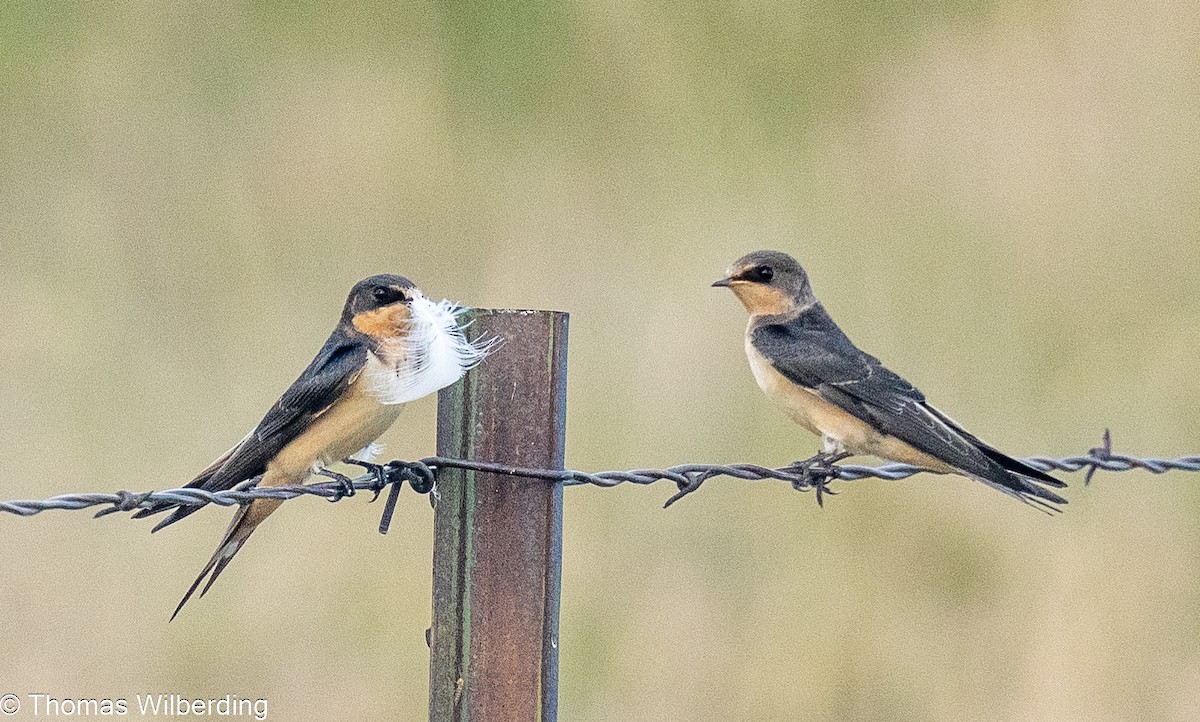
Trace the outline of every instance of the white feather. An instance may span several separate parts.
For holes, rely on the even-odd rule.
[[[351,458],[370,463],[382,453],[384,449],[383,445],[377,442],[372,442],[353,454]]]
[[[457,319],[468,310],[447,300],[434,303],[420,294],[410,302],[411,316],[409,332],[401,339],[383,343],[378,354],[370,353],[367,370],[372,388],[382,404],[402,404],[422,397],[454,383],[488,354],[498,339],[468,341]]]

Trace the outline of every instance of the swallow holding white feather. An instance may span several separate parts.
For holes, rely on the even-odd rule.
[[[1067,500],[1044,487],[1064,488],[1066,484],[986,444],[929,403],[917,388],[887,368],[876,358],[858,349],[834,322],[814,294],[807,273],[793,257],[779,251],[756,251],[737,260],[713,286],[730,288],[751,315],[745,335],[745,349],[756,383],[799,425],[822,438],[825,461],[849,454],[866,454],[927,469],[935,473],[955,473],[974,479],[1043,511],[1054,511]]]
[[[339,479],[352,494],[347,478],[326,468],[340,460],[373,469],[374,441],[395,422],[404,404],[451,385],[486,355],[489,344],[468,341],[457,321],[464,309],[448,301],[432,302],[411,281],[401,276],[384,274],[365,278],[352,288],[338,324],[312,362],[267,413],[251,433],[196,476],[187,486],[212,491],[226,490],[256,478],[258,487],[300,484],[314,473]],[[173,619],[207,576],[204,595],[261,522],[281,504],[281,500],[259,499],[240,506],[216,551],[174,611]],[[184,518],[201,507],[160,503],[134,515],[140,517],[173,509],[172,514],[154,527],[154,532]]]

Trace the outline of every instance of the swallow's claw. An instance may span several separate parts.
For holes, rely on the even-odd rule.
[[[810,480],[810,484],[815,491],[816,495],[816,499],[819,507],[823,508],[824,495],[833,496],[839,493],[829,488],[829,478],[823,475],[820,475]]]
[[[386,484],[387,478],[385,465],[375,464],[376,463],[361,460],[351,457],[343,460],[342,462],[348,465],[359,466],[374,476],[377,483],[377,487],[381,488]]]
[[[355,496],[356,491],[352,480],[344,475],[330,470],[322,468],[316,471],[317,475],[325,476],[332,479],[339,484],[334,493],[328,500],[335,503],[343,498]]]
[[[825,495],[833,496],[839,493],[830,488],[829,484],[837,475],[835,463],[851,456],[850,452],[821,452],[808,459],[792,463],[792,468],[799,472],[799,477],[792,481],[793,488],[799,490],[814,490],[818,506],[823,508],[823,504]]]

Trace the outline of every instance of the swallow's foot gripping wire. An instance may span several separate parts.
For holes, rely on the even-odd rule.
[[[375,501],[386,486],[407,482],[417,494],[429,494],[435,485],[435,473],[432,467],[423,461],[408,462],[399,460],[390,461],[385,464],[377,464],[347,457],[343,463],[360,466],[375,477],[375,483],[369,488],[375,495],[370,501]]]
[[[400,462],[391,462],[385,465],[365,461],[352,458],[348,458],[343,460],[345,464],[358,466],[364,469],[374,477],[374,484],[369,488],[375,495],[370,499],[370,503],[376,501],[384,489],[393,481],[392,476],[389,472],[390,467]]]
[[[325,468],[321,468],[316,471],[317,475],[328,477],[338,482],[338,488],[333,496],[329,497],[329,501],[334,502],[340,501],[343,498],[355,496],[355,490],[353,482],[350,478],[344,475]]]
[[[829,488],[828,484],[832,479],[837,478],[838,472],[834,464],[853,455],[849,452],[821,452],[808,459],[795,462],[788,468],[799,472],[799,476],[793,479],[791,483],[794,489],[804,491],[811,489],[815,491],[818,506],[823,508],[824,495],[834,496],[838,493]]]
[[[370,487],[374,494],[370,502],[376,501],[385,487],[390,487],[379,526],[380,533],[384,535],[388,532],[400,491],[405,481],[419,494],[428,494],[434,489],[435,473],[429,465],[421,461],[409,462],[394,460],[382,465],[355,459],[347,458],[345,463],[362,467],[374,476],[374,484]]]

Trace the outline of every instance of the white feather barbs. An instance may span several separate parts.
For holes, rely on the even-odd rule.
[[[411,317],[409,333],[401,340],[391,342],[377,354],[370,354],[367,370],[374,390],[381,402],[388,405],[405,403],[422,397],[454,383],[467,371],[483,360],[498,340],[494,338],[469,341],[457,320],[468,310],[446,299],[436,302],[419,295],[410,302]]]

